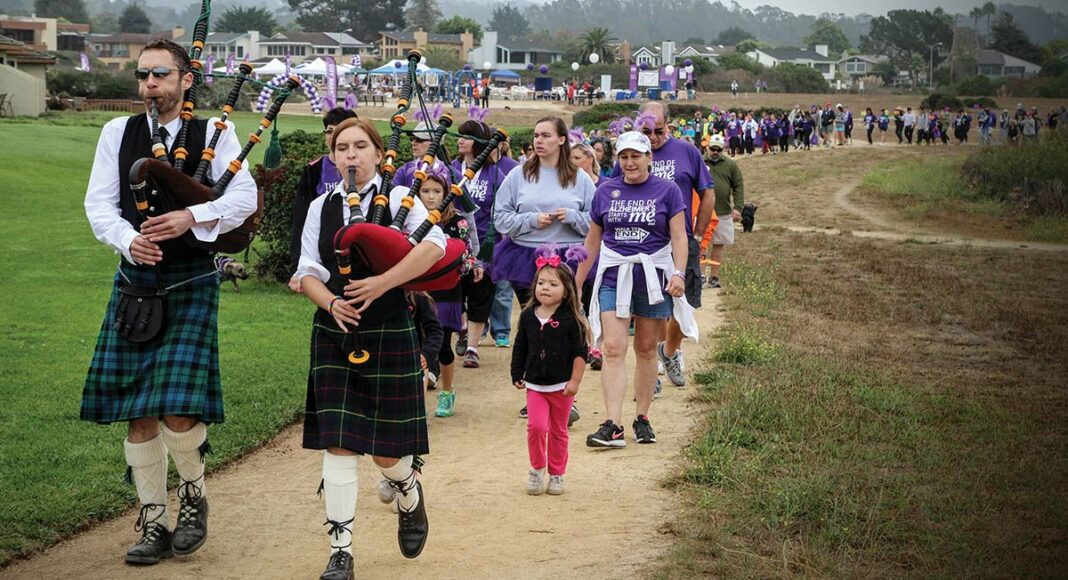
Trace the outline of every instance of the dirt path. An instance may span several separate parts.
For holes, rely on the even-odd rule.
[[[571,429],[571,455],[565,496],[526,496],[525,421],[516,417],[523,398],[509,385],[508,364],[511,350],[482,346],[482,370],[458,370],[457,415],[449,419],[430,418],[431,450],[424,479],[432,534],[419,560],[404,560],[396,545],[396,516],[377,500],[378,473],[368,459],[361,459],[355,538],[357,579],[421,576],[427,578],[590,578],[631,577],[654,561],[671,543],[660,529],[674,518],[677,498],[659,484],[678,464],[681,449],[688,444],[700,412],[689,399],[694,390],[665,386],[650,415],[659,440],[654,446],[629,443],[625,450],[597,451],[586,448],[583,440],[603,419],[599,373],[589,371],[577,399],[584,417]],[[322,502],[314,496],[321,474],[321,454],[300,449],[300,425],[285,429],[273,442],[232,466],[210,476],[207,484],[211,500],[211,535],[207,545],[191,557],[170,559],[150,568],[129,567],[121,561],[126,548],[137,538],[132,529],[136,514],[128,513],[0,572],[0,578],[133,578],[318,578],[328,558]],[[717,296],[707,290],[698,318],[703,338],[722,322]],[[695,368],[709,342],[706,337],[701,344],[684,345],[690,368]],[[626,403],[625,415],[633,413],[633,403]]]

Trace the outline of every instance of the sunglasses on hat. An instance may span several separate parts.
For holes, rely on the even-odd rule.
[[[665,134],[667,129],[662,127],[661,128],[657,128],[653,130],[646,128],[641,129],[641,132],[647,136],[652,134],[655,132],[656,135],[661,136]]]
[[[151,69],[142,67],[135,70],[134,73],[135,77],[139,80],[146,80],[150,74],[155,78],[160,79],[168,77],[173,72],[182,70],[163,66],[156,67],[152,67]]]

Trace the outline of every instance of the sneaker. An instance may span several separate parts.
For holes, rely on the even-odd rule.
[[[654,400],[660,398],[662,391],[662,383],[658,377],[655,385],[653,397]]]
[[[581,418],[580,414],[577,408],[577,404],[573,403],[569,414],[568,425],[569,428],[578,420]]]
[[[467,330],[466,328],[458,332],[454,351],[457,356],[464,356],[468,347],[468,337]]]
[[[639,415],[635,420],[632,425],[635,435],[635,441],[640,444],[648,444],[656,442],[656,436],[650,424],[647,416]]]
[[[706,285],[708,288],[717,289],[722,287],[718,277],[711,277],[708,281]]]
[[[450,417],[454,415],[454,410],[455,392],[443,391],[438,394],[438,404],[435,413],[435,417]]]
[[[383,478],[380,482],[378,488],[378,498],[382,504],[387,504],[395,502],[396,496],[396,492],[390,484],[388,479]]]
[[[675,386],[680,387],[685,386],[685,380],[682,353],[679,349],[671,358],[667,357],[664,350],[665,346],[665,342],[659,342],[657,348],[657,352],[658,358],[665,368],[665,373],[669,379]]]
[[[600,350],[595,348],[590,348],[588,356],[590,368],[598,371],[602,369],[603,363],[603,356]]]
[[[658,359],[657,364],[657,374],[660,375],[664,375],[665,373],[665,368],[663,363]]]
[[[545,490],[544,470],[538,470],[531,468],[528,473],[527,490],[528,495],[541,495]]]
[[[508,336],[500,336],[495,339],[495,346],[499,348],[506,348],[510,347],[510,340]]]
[[[523,419],[525,419],[528,417],[527,406],[525,405],[520,409],[519,413],[519,417]]]
[[[564,493],[564,483],[562,475],[550,475],[548,483],[547,492],[550,495],[560,495]]]
[[[172,535],[165,525],[160,524],[154,520],[148,521],[149,513],[155,508],[165,507],[158,504],[146,504],[142,507],[134,529],[142,534],[141,538],[132,546],[128,550],[125,557],[126,562],[132,564],[152,565],[156,564],[162,559],[170,558],[174,555],[172,545]],[[156,517],[157,519],[164,513],[160,510]]]
[[[338,548],[331,556],[326,567],[319,580],[351,580],[353,577],[353,557],[348,553]]]
[[[480,368],[479,356],[477,351],[469,348],[464,355],[463,366],[465,368]]]
[[[192,481],[183,481],[178,488],[179,505],[180,507],[177,521],[172,540],[173,550],[176,555],[185,555],[193,553],[205,543],[207,536],[207,528],[208,506],[207,498],[202,495],[202,489]]]
[[[624,429],[620,426],[616,425],[610,420],[606,420],[596,432],[587,437],[586,444],[589,447],[601,447],[608,448],[617,447],[621,448],[626,446],[624,435]]]

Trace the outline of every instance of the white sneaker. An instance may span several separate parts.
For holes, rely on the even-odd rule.
[[[550,495],[560,495],[564,493],[564,483],[562,475],[550,475],[548,483],[547,493]]]
[[[387,504],[395,502],[396,491],[389,485],[389,481],[383,478],[379,483],[378,492],[378,497],[381,503]]]
[[[683,357],[681,349],[677,350],[673,356],[669,357],[665,354],[665,342],[660,342],[657,346],[658,361],[663,364],[666,370],[666,374],[669,379],[675,386],[680,387],[685,386],[685,379]]]
[[[527,493],[530,495],[540,495],[545,492],[545,470],[536,470],[532,468],[528,472]]]

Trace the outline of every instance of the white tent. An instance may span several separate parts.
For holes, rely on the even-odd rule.
[[[260,76],[275,76],[286,72],[285,63],[276,58],[274,58],[263,66],[253,70],[253,74]]]
[[[314,61],[302,63],[302,64],[293,68],[293,72],[302,75],[316,75],[325,76],[327,67],[325,61],[321,58],[316,58]],[[348,74],[354,67],[337,62],[336,66],[339,74]]]

